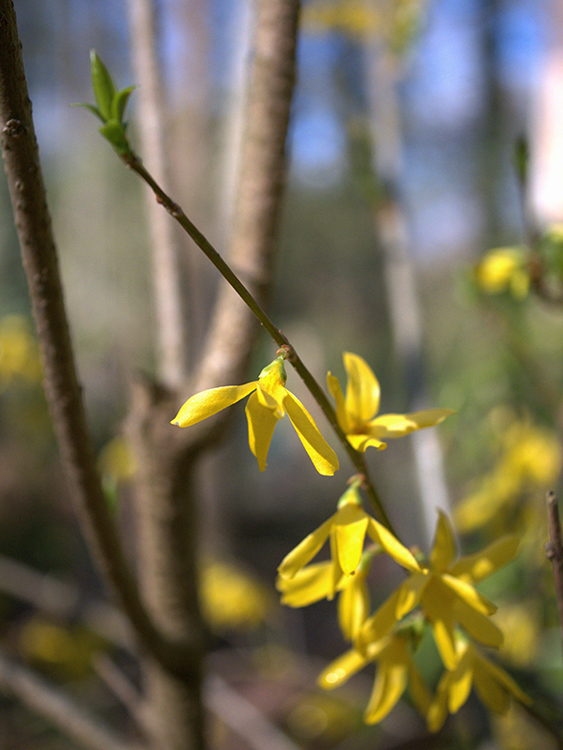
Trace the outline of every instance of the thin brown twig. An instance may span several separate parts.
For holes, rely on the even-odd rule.
[[[247,288],[205,236],[190,220],[179,205],[170,198],[143,165],[140,159],[134,155],[122,157],[127,166],[151,187],[157,199],[193,240],[245,303],[278,346],[288,348],[289,352],[288,360],[293,366],[324,413],[358,473],[364,476],[363,487],[376,513],[384,525],[396,536],[398,536],[386,512],[382,502],[372,481],[363,455],[352,447],[338,423],[335,411],[323,390],[281,330],[277,328],[264,310]]]
[[[549,535],[550,540],[546,545],[546,556],[552,563],[555,591],[558,609],[560,624],[562,643],[563,645],[563,545],[557,497],[554,491],[547,492],[547,504]]]

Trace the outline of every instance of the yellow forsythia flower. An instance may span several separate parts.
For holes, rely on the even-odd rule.
[[[349,576],[354,574],[361,560],[366,534],[399,564],[411,571],[419,571],[420,567],[411,552],[398,541],[395,536],[363,510],[358,490],[357,481],[340,498],[337,512],[307,537],[285,557],[278,569],[279,575],[283,578],[293,578],[320,550],[330,538],[332,560],[331,564],[330,595],[333,596],[343,575]]]
[[[274,429],[278,421],[287,414],[301,441],[318,472],[323,475],[332,475],[339,467],[338,457],[322,436],[312,417],[298,399],[285,388],[286,376],[284,365],[284,355],[280,355],[260,373],[258,380],[238,386],[227,386],[210,389],[194,395],[183,404],[172,424],[182,427],[188,427],[214,415],[251,394],[246,406],[245,412],[247,417],[250,449],[257,459],[260,472],[265,469],[267,456]]]
[[[493,250],[486,255],[475,268],[474,272],[475,280],[484,292],[491,294],[497,294],[508,291],[517,299],[522,299],[528,294],[530,283],[529,275],[526,268],[526,260],[524,252],[520,248],[506,247]]]
[[[359,451],[365,451],[367,447],[373,446],[380,450],[387,446],[382,440],[401,437],[421,428],[437,425],[455,411],[449,409],[439,408],[407,414],[387,414],[376,417],[380,403],[380,385],[369,365],[359,356],[345,351],[343,358],[348,378],[345,397],[339,382],[329,371],[327,375],[327,385],[336,402],[336,411],[338,423],[352,446]]]
[[[444,664],[449,669],[454,669],[458,661],[453,630],[458,623],[476,640],[487,646],[498,647],[504,642],[502,632],[489,618],[496,610],[496,606],[475,589],[474,585],[511,560],[516,554],[519,543],[517,537],[503,537],[478,553],[461,558],[456,561],[457,553],[453,531],[446,515],[440,512],[435,538],[428,564],[411,574],[373,615],[366,620],[360,632],[358,646],[362,648],[385,637],[402,618],[420,604],[426,618],[432,626],[435,641]]]
[[[518,686],[509,674],[481,654],[473,645],[458,638],[456,644],[457,662],[451,670],[444,673],[438,685],[436,695],[428,711],[427,720],[429,731],[436,732],[441,728],[449,712],[455,714],[466,701],[473,685],[481,701],[489,710],[504,715],[509,708],[511,697],[529,706],[533,702]]]

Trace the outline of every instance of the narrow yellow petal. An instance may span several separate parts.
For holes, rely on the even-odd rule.
[[[355,434],[347,433],[346,436],[348,441],[356,451],[364,452],[369,447],[373,446],[378,450],[383,450],[387,447],[386,443],[382,442],[368,434]]]
[[[248,436],[250,449],[257,459],[260,471],[265,471],[267,456],[273,433],[276,425],[280,418],[279,411],[275,408],[266,407],[261,403],[257,393],[253,393],[249,399],[245,408],[248,425]]]
[[[472,555],[464,556],[451,568],[451,574],[457,577],[472,583],[478,583],[509,562],[516,556],[521,540],[515,536],[504,536],[491,544],[481,551]]]
[[[469,605],[461,599],[457,599],[454,603],[454,611],[457,621],[471,637],[484,645],[494,648],[499,648],[503,643],[504,639],[502,631],[486,616]]]
[[[455,668],[450,673],[450,678],[448,682],[448,708],[450,713],[455,714],[467,700],[471,691],[473,680],[473,661],[467,651],[461,658]]]
[[[196,394],[189,398],[180,409],[172,424],[184,427],[193,425],[217,413],[239,401],[257,388],[257,381],[238,386],[227,386],[210,389]]]
[[[287,390],[283,401],[283,405],[304,447],[318,472],[323,475],[332,476],[339,467],[339,463],[336,454],[323,437],[313,419],[298,399]]]
[[[404,581],[400,588],[400,596],[397,603],[396,614],[397,620],[401,619],[407,614],[415,608],[421,599],[425,588],[429,580],[429,576],[424,572],[419,573],[415,572]]]
[[[458,662],[454,634],[454,626],[453,603],[456,595],[433,576],[425,588],[421,601],[422,608],[432,627],[435,642],[443,662],[447,669],[453,670]]]
[[[365,711],[364,718],[366,724],[375,724],[382,720],[395,706],[405,691],[408,678],[408,662],[409,656],[407,652],[408,644],[401,638],[395,638],[379,657],[375,683],[372,693]]]
[[[282,594],[281,603],[293,607],[304,607],[328,597],[332,587],[332,567],[330,562],[322,562],[313,564],[298,570],[292,578],[286,578],[279,576],[276,582],[276,587]]]
[[[477,662],[475,662],[475,670],[474,683],[476,692],[482,702],[489,710],[502,715],[506,713],[510,705],[510,695],[506,688],[502,683],[498,682],[490,672]]]
[[[466,603],[475,610],[485,615],[489,615],[493,614],[497,611],[497,607],[471,585],[449,574],[443,574],[441,577],[441,582],[453,591]]]
[[[433,409],[406,414],[387,414],[379,416],[369,423],[370,433],[373,437],[380,439],[385,439],[398,438],[406,435],[416,430],[437,425],[443,421],[450,415],[455,413],[454,410],[442,408]]]
[[[354,575],[347,579],[347,583],[339,595],[338,604],[338,619],[340,628],[343,635],[346,639],[351,641],[355,639],[368,615],[369,611],[369,595],[366,583],[366,574],[359,571]]]
[[[429,731],[434,733],[439,731],[442,727],[448,715],[447,701],[448,699],[448,685],[449,671],[440,678],[436,694],[427,712],[427,726]]]
[[[327,540],[329,536],[334,516],[326,521],[319,527],[295,547],[283,560],[278,569],[280,576],[288,578],[292,577],[312,559],[319,551]]]
[[[444,571],[448,569],[456,556],[457,548],[453,530],[450,522],[447,516],[440,510],[432,550],[430,556],[430,561],[434,569],[438,571]]]
[[[338,379],[329,372],[327,374],[327,385],[329,390],[336,402],[336,414],[338,423],[343,432],[347,434],[351,430],[346,412],[344,396]]]
[[[421,716],[426,717],[432,702],[432,696],[419,671],[411,660],[409,666],[408,679],[409,683],[408,687],[409,693],[414,705]]]
[[[355,649],[352,649],[342,655],[328,666],[319,676],[317,680],[317,684],[324,689],[329,690],[341,685],[347,681],[352,676],[365,667],[369,660],[369,658]]]
[[[367,528],[370,519],[362,508],[354,503],[345,503],[336,513],[331,533],[335,543],[335,549],[339,564],[345,574],[350,575],[354,573],[360,562]]]
[[[416,572],[421,571],[420,567],[413,554],[397,540],[395,536],[382,525],[374,519],[370,518],[368,530],[368,534],[373,541],[379,544],[386,553],[399,564],[411,571]]]
[[[358,638],[357,647],[363,650],[369,647],[370,644],[379,641],[390,633],[398,619],[396,613],[397,609],[397,605],[400,600],[402,586],[400,586],[379,608],[376,612],[367,619],[361,629]]]
[[[512,677],[506,671],[483,656],[474,650],[476,681],[477,683],[477,671],[480,678],[483,671],[486,671],[497,683],[501,685],[517,700],[525,705],[531,705],[533,702],[531,698],[522,691]]]
[[[347,415],[352,427],[365,423],[373,417],[379,410],[380,394],[380,385],[374,373],[364,359],[357,355],[345,352],[343,356],[345,368],[348,376],[345,403]]]

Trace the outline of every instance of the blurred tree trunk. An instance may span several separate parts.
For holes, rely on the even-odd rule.
[[[203,451],[216,444],[229,416],[227,412],[214,422],[211,430],[185,430],[172,437],[169,423],[181,401],[176,394],[158,385],[139,384],[135,389],[129,429],[139,469],[136,491],[139,526],[139,576],[146,605],[158,628],[183,651],[193,654],[184,674],[173,674],[152,657],[144,663],[154,748],[176,750],[205,746],[204,711],[201,689],[206,637],[198,606],[199,519],[202,507],[197,484],[198,468]],[[271,282],[274,246],[286,171],[285,146],[295,71],[295,51],[299,3],[294,0],[262,0],[258,2],[250,86],[244,115],[245,131],[228,260],[244,277],[245,284],[260,301],[265,302]],[[245,377],[248,361],[258,330],[257,322],[226,283],[221,283],[201,361],[191,375],[191,385],[185,392],[241,381]]]

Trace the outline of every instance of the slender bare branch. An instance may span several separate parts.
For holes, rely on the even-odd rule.
[[[555,590],[556,597],[559,615],[562,641],[563,643],[563,546],[558,504],[558,500],[555,492],[551,491],[547,493],[547,505],[549,534],[550,540],[546,545],[546,557],[552,561]]]
[[[78,744],[89,750],[140,750],[141,746],[131,742],[107,727],[89,711],[75,702],[67,695],[28,669],[0,653],[0,690],[8,695],[15,696],[36,713],[42,716],[64,732]]]

